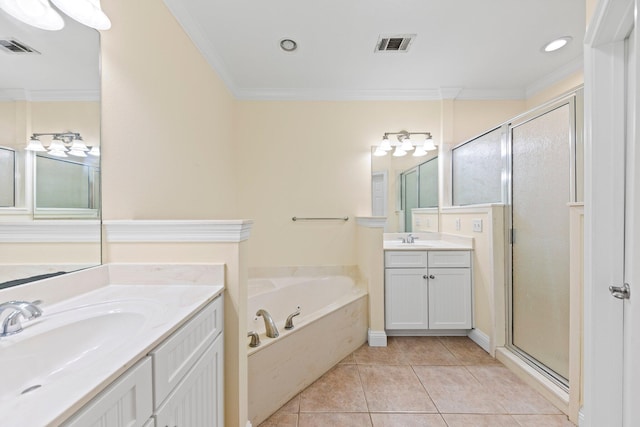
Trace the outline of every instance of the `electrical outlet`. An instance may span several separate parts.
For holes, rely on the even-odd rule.
[[[482,232],[482,219],[474,219],[473,222],[473,231],[476,232]]]
[[[460,218],[456,218],[455,223],[455,225],[456,231],[460,231],[461,227],[461,220]]]

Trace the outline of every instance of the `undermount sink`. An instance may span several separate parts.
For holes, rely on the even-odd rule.
[[[23,322],[24,330],[14,335],[0,338],[0,364],[3,368],[2,382],[0,380],[0,402],[9,400],[47,386],[58,379],[74,375],[129,345],[136,339],[149,321],[162,313],[162,306],[152,301],[122,300],[78,306],[50,313],[44,308],[44,314],[36,320]]]

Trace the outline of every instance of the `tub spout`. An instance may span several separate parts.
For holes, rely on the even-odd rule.
[[[301,314],[300,307],[298,306],[296,311],[288,316],[285,323],[285,329],[289,330],[294,328],[293,319],[293,317],[297,316]]]
[[[262,316],[265,322],[266,336],[270,338],[275,338],[279,336],[279,333],[275,324],[270,314],[264,309],[259,309],[255,316]]]
[[[260,341],[259,334],[255,331],[249,331],[247,337],[251,337],[251,340],[249,344],[249,347],[257,347],[260,345]]]

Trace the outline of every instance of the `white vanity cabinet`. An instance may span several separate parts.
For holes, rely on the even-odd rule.
[[[86,427],[90,426],[111,427],[192,427],[224,427],[223,400],[223,297],[219,296],[192,317],[141,360],[117,379],[62,425],[66,427]]]
[[[402,250],[400,251],[385,251],[385,328],[390,331],[405,331],[404,335],[410,335],[412,331],[418,334],[422,331],[438,331],[468,329],[472,329],[472,305],[471,262],[470,251],[454,250],[443,251],[423,250]]]

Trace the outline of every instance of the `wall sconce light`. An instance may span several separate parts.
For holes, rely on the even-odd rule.
[[[388,132],[384,134],[382,140],[373,153],[374,156],[385,156],[389,151],[394,150],[392,155],[396,157],[404,156],[410,151],[414,150],[413,157],[419,157],[427,155],[429,151],[437,149],[430,132],[408,132],[403,130],[399,132]],[[390,135],[396,136],[397,142],[388,140]]]
[[[68,157],[67,154],[77,157],[87,157],[87,154],[99,157],[100,153],[98,146],[93,146],[90,150],[84,142],[82,136],[78,133],[68,132],[62,133],[35,133],[31,136],[25,149],[28,151],[41,152],[48,152],[49,155],[57,157]],[[52,141],[46,149],[40,140],[40,136],[52,136]]]
[[[18,20],[27,24],[41,29],[54,31],[61,30],[64,26],[64,21],[60,15],[51,5],[48,0],[0,0],[0,8],[8,14]],[[107,30],[111,27],[111,23],[109,19],[101,9],[100,0],[50,0],[56,7],[56,8],[75,20],[85,25],[98,30]]]

